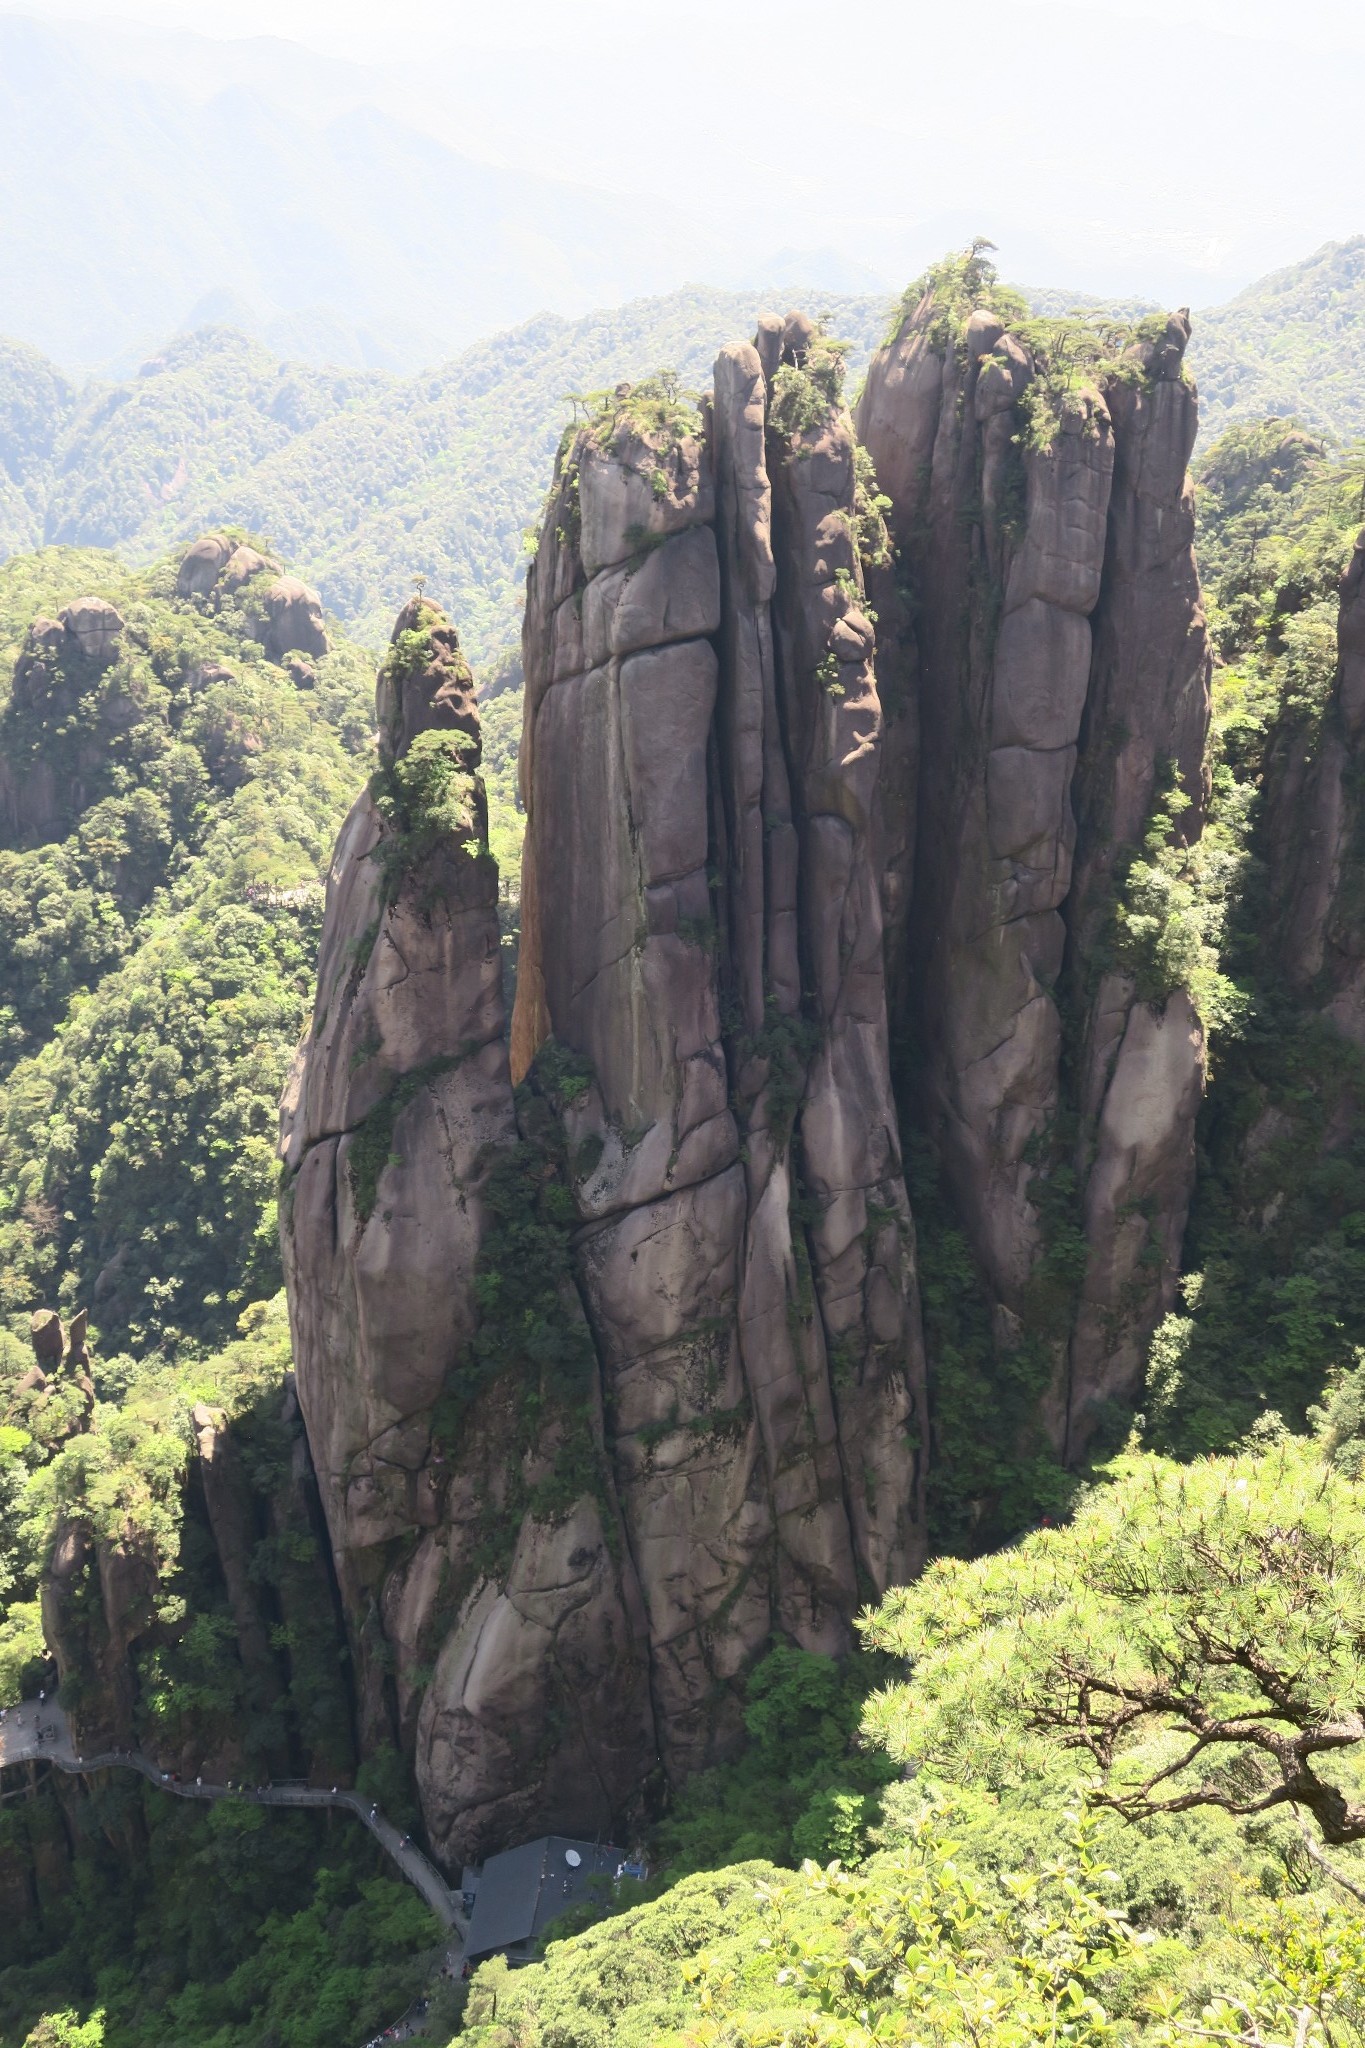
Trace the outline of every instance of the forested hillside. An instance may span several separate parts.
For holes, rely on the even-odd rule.
[[[690,393],[759,302],[698,291],[498,337],[424,379],[298,369],[224,330],[183,337],[128,385],[81,389],[17,346],[0,368],[0,1375],[0,1707],[53,1682],[86,1728],[189,1775],[357,1783],[451,1870],[579,1786],[555,1753],[650,1769],[619,1823],[650,1864],[518,1973],[495,1959],[440,1997],[432,2033],[489,2048],[959,2048],[1357,2047],[1365,2041],[1365,1759],[1360,1698],[1365,1416],[1365,930],[1360,752],[1365,709],[1364,418],[1332,352],[1353,348],[1356,242],[1257,289],[1280,354],[1205,315],[1195,574],[1179,435],[1194,419],[1180,320],[1037,316],[969,249],[906,294],[863,417],[885,431],[881,480],[855,441],[840,350],[798,322],[726,351],[707,432]],[[357,2048],[431,1982],[440,1952],[429,1916],[345,1827],[227,1799],[205,1814],[115,1772],[72,1778],[8,1771],[0,1817],[0,2043],[12,2048]],[[1113,513],[1093,518],[1082,690],[1112,661],[1126,713],[1050,747],[962,728],[956,751],[1028,756],[1026,865],[1051,880],[1101,840],[1103,869],[1059,971],[1055,1106],[1018,1152],[1041,1218],[1016,1310],[983,1253],[969,1184],[915,1091],[936,1049],[912,1010],[903,870],[866,824],[867,731],[878,732],[889,818],[942,736],[904,716],[935,646],[996,645],[1009,579],[952,582],[925,536],[1055,574],[1038,536],[1071,478],[1109,464]],[[1126,1180],[1114,1205],[1130,1266],[1098,1242],[1084,1177],[1116,1122],[1067,1096],[1082,1034],[1123,1004],[1141,1028],[1178,1014],[1208,1073],[1181,1129],[1192,1200]],[[1166,719],[1128,837],[1088,781],[1058,806],[1065,860],[1036,858],[1041,761],[1123,748],[1173,671],[1209,727],[1185,773]],[[929,366],[933,432],[981,431],[991,487],[913,516],[925,472],[885,430],[904,362]],[[712,644],[762,650],[782,652],[755,717],[762,771],[683,811],[722,769]],[[1107,1345],[1141,1330],[1135,1379],[1102,1381],[1072,1442],[1043,1417],[1058,1359],[1081,1356],[1093,1264]],[[521,531],[540,512],[528,639],[533,898],[520,931]],[[646,1002],[670,1051],[646,1119],[609,1108]],[[1122,552],[1146,515],[1132,452],[1157,416],[1169,478],[1151,562]],[[755,1324],[800,1362],[800,1401],[734,1365]],[[889,309],[854,299],[830,308],[857,382]],[[581,995],[620,970],[631,999],[589,1014],[594,1056],[560,1037]],[[736,847],[756,848],[759,940],[720,892]],[[666,1649],[648,1686],[636,1646],[647,1595]],[[724,521],[767,464],[771,520]],[[588,685],[610,672],[627,711],[612,728]],[[916,887],[957,853],[929,830]],[[503,1010],[524,939],[510,1075]],[[322,585],[322,619],[268,548]],[[1016,997],[1002,976],[971,987],[976,1010]],[[900,1119],[904,1156],[856,1151]],[[915,1362],[899,1406],[876,1377]],[[733,1117],[733,1157],[697,1153]],[[1156,1074],[1123,1161],[1155,1120]]]
[[[6,811],[0,869],[4,992],[0,1150],[4,1221],[0,1290],[10,1313],[41,1299],[67,1308],[95,1302],[105,1330],[145,1344],[180,1333],[230,1334],[249,1293],[270,1294],[278,1264],[263,1204],[270,1186],[274,1108],[313,972],[319,879],[336,824],[360,770],[369,727],[370,663],[343,641],[319,659],[294,656],[297,678],[265,654],[257,627],[260,574],[218,611],[174,595],[174,562],[135,572],[91,550],[46,549],[0,568],[0,637],[9,674],[0,720]],[[59,623],[64,608],[92,596],[116,622],[109,645],[89,654]]]
[[[768,295],[691,288],[572,321],[544,315],[415,378],[284,363],[238,333],[211,328],[173,340],[127,384],[80,384],[18,342],[0,343],[0,553],[51,543],[116,548],[135,562],[217,523],[237,523],[263,534],[319,586],[327,605],[364,644],[378,645],[417,573],[454,615],[475,665],[491,663],[518,635],[523,532],[535,515],[573,391],[590,393],[670,366],[687,386],[703,383],[717,349],[731,334],[750,330]],[[1196,319],[1189,360],[1204,393],[1204,441],[1232,420],[1291,413],[1344,440],[1365,430],[1358,356],[1365,345],[1364,240],[1329,247]],[[826,296],[815,307],[850,344],[849,373],[855,385],[890,316],[885,299]],[[1065,312],[1070,295],[1042,289],[1032,296],[1040,313]]]
[[[1226,304],[1200,314],[1192,360],[1201,385],[1207,438],[1213,438],[1229,421],[1293,415],[1348,441],[1365,433],[1361,378],[1365,363],[1365,235],[1325,246],[1308,258],[1258,281]]]
[[[791,2041],[868,2048],[874,2043],[1145,2044],[1357,2043],[1365,2032],[1361,1738],[1352,1730],[1328,1765],[1307,1764],[1286,1788],[1274,1745],[1296,1743],[1322,1701],[1351,1686],[1360,1577],[1360,1371],[1319,1416],[1314,1438],[1263,1438],[1241,1456],[1184,1469],[1133,1453],[1099,1470],[1069,1529],[1036,1533],[1001,1556],[968,1567],[942,1562],[863,1621],[865,1642],[914,1665],[870,1697],[862,1741],[830,1802],[845,1822],[837,1861],[817,1850],[799,1874],[753,1858],[773,1853],[739,1818],[715,1867],[549,1950],[545,1961],[513,1974],[499,1958],[475,1973],[458,2037],[486,2048],[708,2042],[750,2048]],[[761,1740],[781,1730],[792,1761],[812,1752],[812,1719],[794,1679],[751,1714]],[[901,1768],[877,1793],[870,1835],[860,1833],[869,1761]],[[1352,1816],[1344,1835],[1330,1817],[1339,1799]],[[774,1791],[786,1773],[772,1754]]]
[[[535,515],[574,390],[589,393],[670,365],[687,384],[702,380],[725,336],[752,326],[765,297],[692,288],[571,322],[548,316],[478,345],[448,364],[407,380],[374,373],[331,373],[277,363],[263,348],[225,329],[177,339],[130,384],[77,390],[31,351],[11,346],[0,352],[0,464],[9,477],[8,499],[0,501],[0,548],[50,541],[114,547],[136,560],[216,523],[237,523],[263,534],[320,587],[325,602],[363,642],[379,644],[417,574],[458,619],[472,658],[484,663],[518,637],[523,531]],[[879,338],[888,310],[882,300],[835,300],[828,311],[861,366]]]

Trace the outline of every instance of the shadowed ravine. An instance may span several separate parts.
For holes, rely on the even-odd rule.
[[[254,1805],[302,1808],[338,1808],[352,1813],[371,1833],[402,1875],[416,1889],[443,1926],[464,1937],[468,1924],[456,1898],[432,1864],[375,1806],[355,1791],[289,1783],[239,1787],[174,1779],[141,1752],[114,1750],[84,1756],[75,1752],[66,1715],[56,1703],[30,1701],[9,1710],[0,1726],[0,1769],[26,1762],[47,1762],[68,1773],[85,1775],[110,1768],[131,1768],[165,1792],[181,1798],[211,1802],[230,1797]]]

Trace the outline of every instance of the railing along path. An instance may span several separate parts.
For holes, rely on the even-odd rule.
[[[337,1808],[350,1812],[366,1826],[403,1876],[418,1891],[442,1925],[458,1937],[446,1951],[446,1965],[459,1966],[468,1925],[458,1894],[453,1894],[438,1871],[406,1835],[391,1824],[374,1803],[351,1789],[318,1787],[294,1782],[251,1786],[208,1783],[198,1777],[192,1782],[170,1775],[139,1751],[112,1750],[83,1756],[75,1751],[66,1714],[56,1702],[43,1700],[8,1708],[0,1722],[0,1768],[24,1762],[44,1762],[73,1775],[113,1768],[131,1768],[163,1791],[181,1798],[211,1802],[228,1797],[264,1806]],[[411,2034],[404,2018],[402,2034],[395,2029],[387,2038],[407,2038]]]

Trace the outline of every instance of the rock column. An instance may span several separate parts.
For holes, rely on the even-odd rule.
[[[919,1050],[903,1106],[930,1134],[988,1287],[1001,1360],[1024,1344],[1042,1345],[1051,1382],[1040,1420],[1063,1457],[1079,1455],[1105,1399],[1137,1391],[1146,1336],[1171,1299],[1193,1172],[1193,1126],[1203,1081],[1203,1037],[1186,990],[1143,1002],[1131,975],[1101,971],[1115,877],[1140,844],[1166,760],[1177,762],[1190,802],[1180,826],[1187,843],[1201,828],[1210,663],[1194,560],[1186,468],[1197,411],[1181,362],[1189,323],[1177,315],[1160,340],[1141,340],[1086,379],[1069,371],[1062,342],[1027,327],[1015,334],[984,291],[973,310],[932,285],[870,368],[858,424],[893,506],[904,628],[882,657],[898,692],[915,698],[920,755],[914,818],[914,885],[908,901],[890,827],[887,900],[897,903],[898,1025]],[[1084,1270],[1058,1285],[1058,1229],[1081,1232]]]

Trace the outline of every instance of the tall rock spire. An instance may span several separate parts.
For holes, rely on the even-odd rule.
[[[590,1833],[607,1829],[635,1795],[655,1746],[637,1588],[621,1545],[610,1484],[603,1478],[596,1364],[562,1255],[552,1150],[518,1133],[506,1054],[495,865],[487,852],[476,705],[454,632],[437,608],[414,600],[399,617],[377,691],[382,767],[344,825],[330,873],[315,1015],[286,1104],[282,1234],[298,1382],[349,1629],[364,1746],[397,1739],[411,1753],[432,1845],[452,1863],[550,1823]]]
[[[665,380],[622,391],[565,438],[527,583],[522,781],[527,816],[518,989],[508,1052],[472,690],[449,622],[418,601],[400,617],[378,691],[382,767],[342,831],[329,890],[317,1004],[286,1114],[285,1253],[300,1384],[351,1633],[365,1737],[409,1746],[432,1842],[451,1860],[542,1827],[626,1827],[660,1761],[675,1781],[742,1739],[740,1679],[776,1633],[817,1652],[847,1650],[857,1607],[923,1561],[924,1368],[911,1226],[891,1094],[875,825],[881,721],[857,540],[860,472],[836,360],[799,320],[765,322],[757,347],[727,349],[700,404]]]
[[[1186,989],[1141,990],[1133,964],[1110,954],[1115,888],[1163,797],[1162,777],[1173,762],[1183,787],[1177,832],[1187,842],[1201,830],[1210,661],[1194,561],[1187,463],[1196,424],[1195,393],[1182,368],[1189,321],[1180,316],[1133,340],[1030,322],[975,255],[931,280],[870,366],[858,426],[891,504],[899,570],[881,580],[890,627],[880,665],[907,709],[899,751],[916,750],[914,821],[887,827],[898,1028],[919,1047],[905,1108],[927,1126],[991,1295],[1001,1368],[1027,1345],[1044,1353],[1043,1423],[1059,1453],[1078,1455],[1105,1400],[1130,1397],[1139,1383],[1145,1337],[1171,1300],[1194,1166],[1193,1125],[1203,1083],[1203,1035]],[[901,881],[913,837],[913,890]]]
[[[548,1042],[587,1061],[582,1092],[565,1113],[570,1158],[581,1160],[576,1267],[601,1354],[625,1520],[661,1657],[654,1683],[665,1758],[691,1764],[728,1733],[715,1690],[778,1627],[811,1649],[845,1649],[860,1588],[907,1576],[923,1557],[922,1484],[914,1435],[922,1428],[923,1366],[910,1225],[890,1091],[879,894],[871,844],[880,719],[853,527],[855,472],[851,423],[835,392],[812,380],[774,322],[755,347],[722,352],[711,402],[699,411],[661,385],[623,392],[565,448],[528,586],[523,774],[527,811],[522,958],[512,1044],[522,1067]],[[785,424],[769,401],[781,375],[801,380],[801,425]]]

